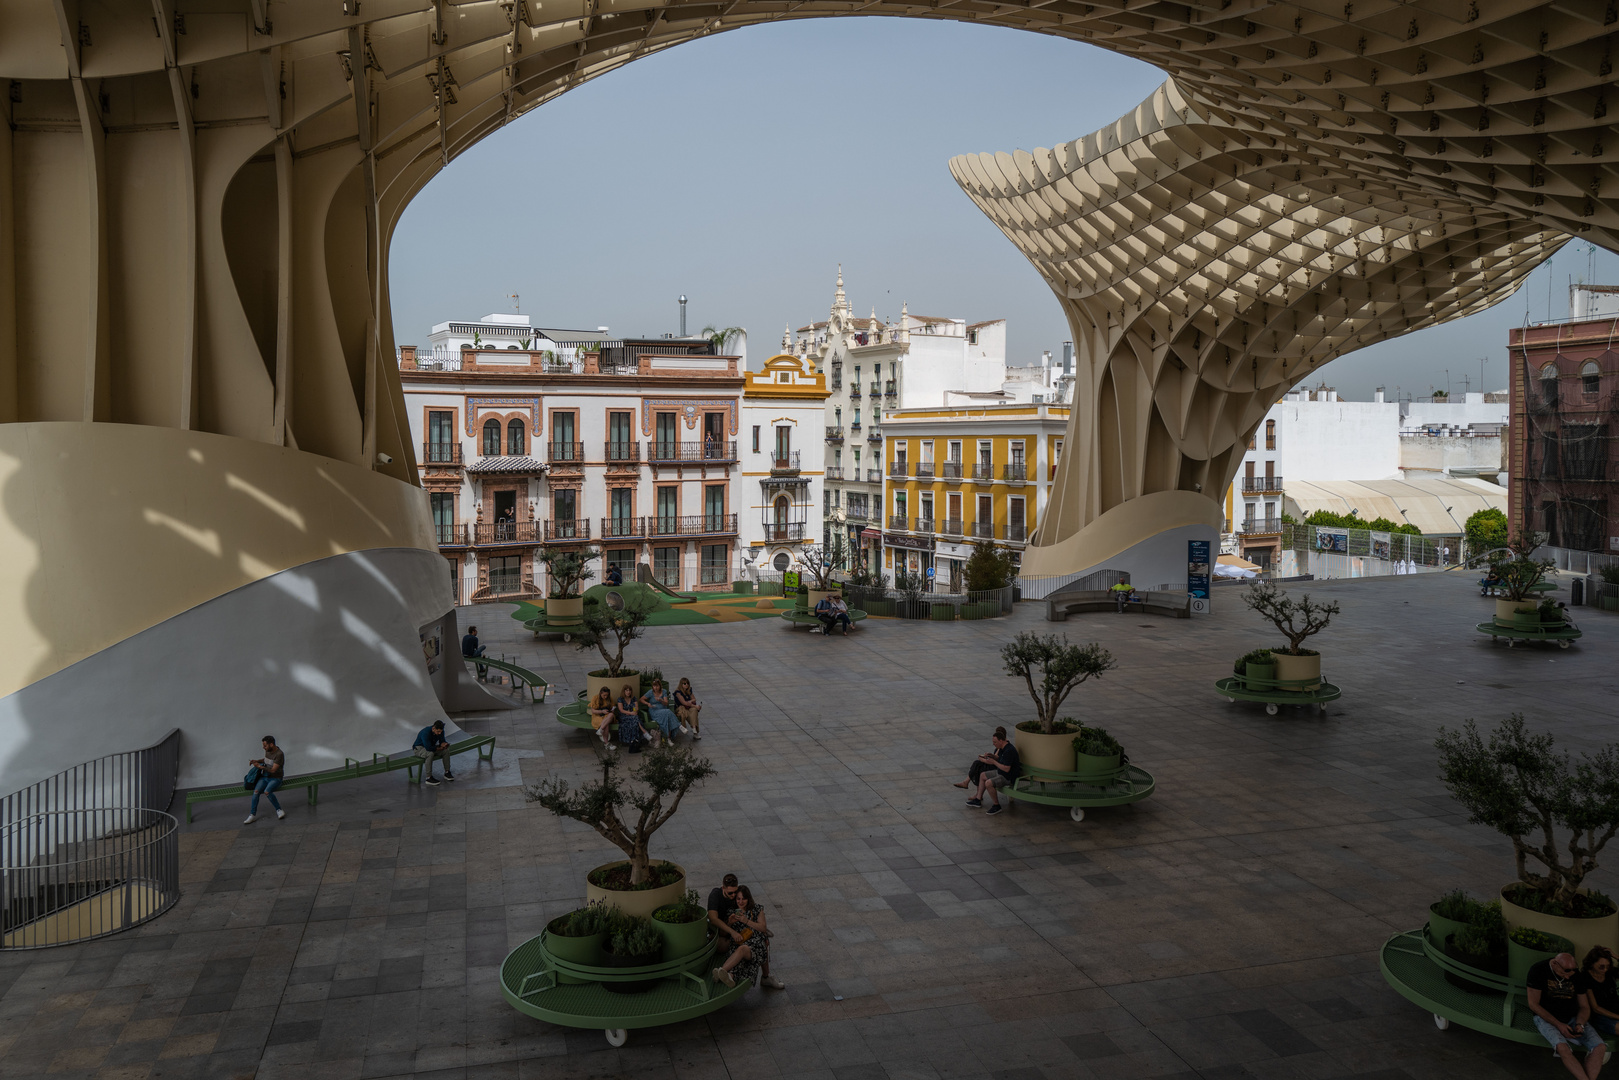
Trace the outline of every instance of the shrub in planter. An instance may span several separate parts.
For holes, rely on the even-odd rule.
[[[1547,559],[1536,560],[1533,556],[1534,551],[1547,541],[1547,533],[1521,533],[1506,543],[1512,557],[1491,564],[1490,569],[1500,580],[1508,601],[1517,602],[1527,601],[1533,599],[1533,590],[1555,566],[1555,561]]]
[[[1023,678],[1028,692],[1037,709],[1037,720],[1017,723],[1015,738],[1020,759],[1034,767],[1062,771],[1073,771],[1075,761],[1072,740],[1061,736],[1079,733],[1076,728],[1068,731],[1068,721],[1059,721],[1058,711],[1075,688],[1117,666],[1111,654],[1097,643],[1080,645],[1069,642],[1066,636],[1044,635],[1023,631],[1001,649],[1002,668],[1009,677]],[[1060,722],[1065,730],[1057,730]]]
[[[546,611],[547,621],[552,623],[563,622],[570,625],[577,624],[583,612],[582,586],[596,576],[588,563],[600,557],[600,550],[587,546],[582,548],[543,548],[537,558],[546,568],[548,580]]]
[[[574,647],[581,651],[596,650],[607,666],[587,673],[587,696],[593,701],[600,687],[607,686],[616,700],[624,686],[629,685],[634,693],[639,691],[639,672],[626,667],[624,656],[629,644],[643,635],[648,621],[658,603],[654,595],[626,593],[610,593],[606,601],[587,606],[574,633]],[[614,606],[612,596],[619,596],[618,606]]]
[[[1530,924],[1571,939],[1581,954],[1594,943],[1610,944],[1619,926],[1619,910],[1607,896],[1582,889],[1583,880],[1598,868],[1597,857],[1619,829],[1619,746],[1610,744],[1593,753],[1583,751],[1577,763],[1556,752],[1551,734],[1529,734],[1523,715],[1514,713],[1484,740],[1471,719],[1459,730],[1441,729],[1437,741],[1442,779],[1452,796],[1468,811],[1470,822],[1491,827],[1512,841],[1518,880],[1502,889],[1506,919],[1515,926]]]
[[[1304,641],[1327,628],[1333,615],[1341,611],[1336,603],[1316,603],[1306,594],[1296,601],[1270,581],[1255,582],[1244,596],[1244,602],[1251,609],[1272,623],[1289,641],[1285,648],[1271,650],[1276,667],[1276,680],[1302,683],[1294,689],[1314,690],[1320,686],[1320,653],[1301,647]]]
[[[1509,933],[1507,945],[1509,977],[1516,981],[1524,981],[1532,965],[1565,952],[1573,953],[1575,948],[1572,942],[1562,936],[1543,932],[1529,927],[1520,926]]]
[[[933,602],[931,606],[931,620],[936,621],[953,621],[956,616],[956,606],[946,603]]]
[[[628,968],[653,966],[660,963],[664,956],[665,939],[651,920],[643,917],[623,917],[604,943],[601,966]],[[610,992],[622,994],[638,993],[655,987],[661,979],[625,982],[607,982],[602,985]]]
[[[651,916],[654,925],[663,937],[666,945],[665,955],[671,959],[686,956],[703,947],[707,940],[708,928],[707,910],[696,890],[688,890],[680,900],[656,909]]]
[[[593,903],[553,919],[547,925],[546,950],[558,959],[585,966],[600,966],[603,943],[614,922],[616,911],[600,903]],[[568,976],[561,976],[558,980],[572,985],[584,981]]]
[[[1121,745],[1101,727],[1080,726],[1079,734],[1070,741],[1075,755],[1075,772],[1082,775],[1093,775],[1109,773],[1117,769],[1125,758]]]
[[[1430,907],[1429,927],[1431,935],[1442,947],[1451,936],[1471,926],[1483,922],[1480,909],[1486,905],[1470,896],[1462,889],[1455,889],[1443,896]]]
[[[1234,673],[1237,677],[1246,679],[1271,680],[1275,678],[1276,668],[1272,652],[1268,649],[1256,649],[1238,658],[1234,664]]]

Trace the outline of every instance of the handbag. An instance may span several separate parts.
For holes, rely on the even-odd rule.
[[[244,789],[248,791],[254,790],[261,777],[261,771],[259,767],[255,766],[248,771],[244,777]]]

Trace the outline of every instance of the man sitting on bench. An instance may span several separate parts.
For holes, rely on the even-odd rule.
[[[833,626],[837,623],[829,596],[824,596],[817,602],[813,613],[820,624],[823,635],[830,636]]]
[[[1110,587],[1115,599],[1117,613],[1125,613],[1129,602],[1133,599],[1133,588],[1128,582],[1119,582]]]
[[[482,657],[486,651],[486,647],[479,642],[476,626],[469,626],[468,633],[462,638],[462,653],[464,658],[475,658]],[[475,664],[475,669],[479,678],[486,678],[488,669],[486,665]]]
[[[444,734],[444,721],[437,720],[431,725],[421,730],[416,739],[413,750],[417,757],[423,759],[425,774],[422,782],[431,786],[438,786],[439,782],[435,777],[433,772],[435,759],[442,759],[444,763],[444,773],[445,779],[452,782],[456,779],[451,771],[450,746]]]

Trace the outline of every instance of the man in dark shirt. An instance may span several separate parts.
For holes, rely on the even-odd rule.
[[[1576,959],[1566,952],[1531,966],[1526,977],[1527,999],[1536,1028],[1552,1047],[1570,1073],[1582,1080],[1595,1080],[1603,1062],[1605,1047],[1602,1037],[1588,1024],[1589,1000],[1580,990]],[[1575,1045],[1587,1051],[1583,1067],[1574,1054]]]
[[[604,584],[611,586],[622,586],[622,573],[616,563],[609,563],[606,572]]]
[[[720,887],[711,890],[707,902],[707,918],[721,936],[735,942],[735,948],[727,958],[723,967],[714,969],[713,976],[715,980],[728,986],[735,986],[735,980],[730,971],[738,964],[752,957],[751,950],[743,942],[742,934],[731,926],[729,920],[739,906],[737,899],[738,880],[735,874],[725,874]]]
[[[481,645],[478,638],[476,626],[469,626],[468,633],[462,638],[462,653],[465,658],[479,658],[485,654],[486,646]],[[479,679],[487,676],[487,667],[483,665],[475,665]]]
[[[420,731],[413,746],[413,750],[416,756],[424,760],[425,775],[422,783],[432,786],[438,786],[439,782],[433,775],[434,761],[441,758],[444,762],[445,779],[452,782],[456,779],[451,771],[450,752],[449,744],[445,736],[444,722],[440,720]]]
[[[1020,771],[1019,757],[1015,746],[1007,739],[1005,727],[997,727],[992,737],[994,752],[981,755],[979,759],[986,767],[977,778],[976,793],[966,801],[966,805],[974,808],[982,806],[985,793],[990,797],[991,805],[985,813],[992,815],[1000,813],[1003,809],[999,801],[997,789],[1009,786],[1017,779]]]

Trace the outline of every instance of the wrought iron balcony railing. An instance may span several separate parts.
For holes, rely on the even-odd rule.
[[[1281,476],[1267,475],[1263,476],[1241,477],[1242,489],[1243,493],[1280,493],[1283,489],[1283,481]]]
[[[615,538],[638,538],[646,535],[644,517],[605,517],[601,519],[600,534],[603,540]]]
[[[653,537],[728,534],[737,532],[737,514],[718,514],[714,515],[669,516],[653,516],[648,518],[648,535]]]
[[[732,440],[715,440],[702,442],[670,442],[654,441],[648,444],[648,459],[654,464],[724,464],[736,461],[736,442]]]
[[[1003,465],[1002,480],[1013,482],[1025,482],[1027,478],[1027,468],[1025,464],[1020,462]]]
[[[431,465],[445,465],[458,466],[462,464],[462,450],[459,442],[436,442],[430,441],[423,444],[423,463]]]
[[[977,463],[972,466],[972,478],[976,480],[993,480],[994,476],[994,465],[990,462],[985,461]]]
[[[575,518],[573,519],[547,519],[544,524],[545,541],[549,543],[590,540],[591,536],[591,524],[589,518]]]
[[[792,450],[785,453],[779,451],[773,452],[771,470],[773,474],[797,474],[800,470],[800,451]]]
[[[506,522],[473,524],[471,527],[473,534],[472,542],[475,546],[498,545],[536,544],[541,542],[541,527],[539,522]]]

